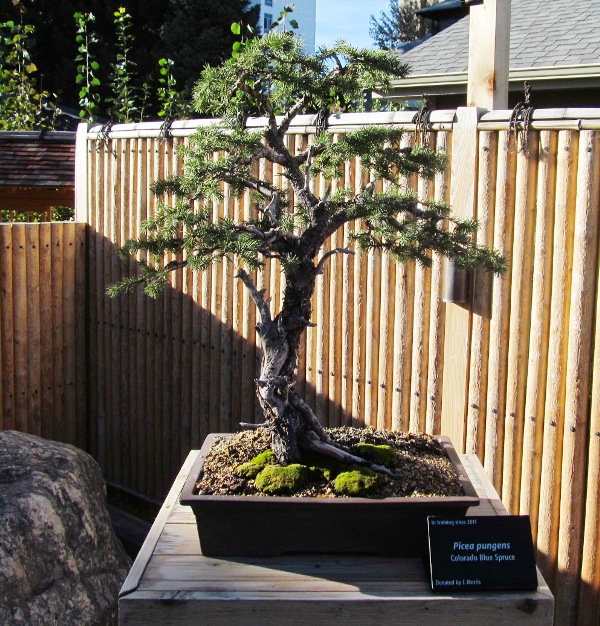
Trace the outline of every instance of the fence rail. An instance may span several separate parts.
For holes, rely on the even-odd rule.
[[[600,210],[600,110],[536,111],[526,150],[508,127],[508,112],[493,112],[480,119],[438,111],[426,141],[451,155],[453,167],[430,183],[413,178],[402,181],[423,195],[452,200],[456,210],[473,214],[480,222],[479,241],[503,251],[510,259],[510,272],[502,279],[476,274],[467,306],[443,303],[443,267],[435,256],[431,270],[410,264],[399,267],[380,254],[335,255],[318,281],[313,304],[315,327],[307,331],[298,368],[299,387],[325,424],[353,424],[451,434],[457,447],[478,454],[510,512],[530,515],[541,569],[556,594],[556,624],[597,624],[600,614],[600,408],[598,250]],[[184,268],[155,302],[138,293],[107,300],[105,286],[136,269],[135,260],[119,261],[115,251],[157,207],[149,188],[152,180],[182,171],[183,163],[178,149],[202,121],[174,123],[172,138],[160,139],[160,124],[114,126],[108,143],[99,145],[96,128],[78,132],[78,218],[89,223],[88,268],[88,368],[87,391],[89,424],[89,448],[101,464],[108,479],[153,498],[161,499],[186,454],[210,432],[234,430],[239,422],[258,420],[254,389],[261,353],[255,341],[256,312],[229,262],[196,275]],[[17,305],[16,287],[24,282],[22,266],[3,242],[28,236],[2,225],[2,283],[14,287],[2,291],[2,427],[30,428],[40,419],[14,421],[37,402],[16,399],[22,389],[30,390],[27,363],[36,349],[49,349],[41,339],[27,350],[16,338],[4,349],[5,336],[23,337],[23,305]],[[335,117],[332,129],[337,134],[363,123],[390,123],[406,127],[405,145],[415,141],[410,113]],[[277,262],[269,261],[256,281],[269,292],[273,309],[279,305],[284,290]],[[225,202],[213,205],[213,216],[250,217],[255,209],[249,195],[237,201],[225,190]],[[64,264],[61,281],[40,260],[39,273],[52,277],[51,296],[81,287],[80,269],[70,278]],[[311,136],[310,118],[302,118],[287,137],[291,149],[305,147]],[[346,163],[341,184],[357,188],[371,176],[355,161]],[[55,324],[52,339],[59,345],[69,319],[63,314]],[[345,246],[351,225],[333,236],[327,247]],[[262,164],[262,173],[275,182],[282,180],[277,166]],[[63,310],[69,309],[74,295],[63,295]],[[28,320],[32,329],[47,317]],[[35,298],[25,291],[25,304]],[[4,374],[11,362],[13,377]]]

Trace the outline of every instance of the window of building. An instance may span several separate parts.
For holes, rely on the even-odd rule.
[[[274,6],[273,5],[273,0],[265,0],[265,6],[270,7]]]
[[[265,13],[264,16],[264,32],[270,31],[273,20],[273,16],[269,13]]]

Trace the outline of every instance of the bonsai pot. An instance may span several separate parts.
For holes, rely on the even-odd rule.
[[[350,553],[375,553],[382,556],[411,557],[425,557],[428,549],[427,516],[441,516],[456,517],[465,515],[468,508],[479,504],[479,498],[448,437],[438,437],[458,475],[465,495],[452,497],[400,497],[376,499],[364,498],[334,498],[259,496],[198,495],[194,493],[196,483],[203,470],[204,461],[215,438],[227,435],[213,434],[207,437],[181,493],[180,503],[191,507],[196,519],[202,553],[207,556],[269,556],[292,552]]]

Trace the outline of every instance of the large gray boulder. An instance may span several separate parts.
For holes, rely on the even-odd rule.
[[[115,619],[118,593],[131,562],[113,532],[106,504],[106,491],[100,468],[88,454],[72,446],[13,431],[0,431],[0,624],[79,626],[113,624]]]

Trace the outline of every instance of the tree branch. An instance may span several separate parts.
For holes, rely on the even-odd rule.
[[[355,253],[354,251],[348,248],[336,248],[331,250],[324,254],[319,261],[315,269],[315,274],[319,275],[323,273],[324,267],[325,262],[333,255],[341,253],[350,255],[354,255]]]
[[[237,277],[240,278],[248,290],[260,313],[263,324],[270,324],[272,321],[268,300],[264,298],[264,290],[258,290],[249,275],[245,270],[241,269],[238,272]]]

